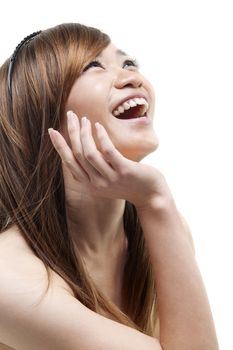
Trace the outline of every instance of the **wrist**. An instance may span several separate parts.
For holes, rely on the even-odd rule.
[[[144,198],[142,198],[140,202],[134,204],[136,209],[141,212],[148,211],[162,211],[172,207],[173,206],[175,206],[174,199],[166,181],[164,177],[162,176],[159,181],[159,185],[158,187],[158,182],[156,183],[156,187],[154,191],[149,195],[148,195]]]
[[[171,210],[175,208],[175,204],[174,199],[171,194],[170,191],[169,193],[161,195],[157,195],[157,194],[152,196],[145,201],[139,205],[135,205],[135,207],[138,213],[149,212],[165,212]]]

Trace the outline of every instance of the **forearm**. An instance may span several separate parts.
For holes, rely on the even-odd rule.
[[[204,285],[194,256],[193,250],[174,202],[171,198],[159,205],[154,203],[142,210],[137,210],[139,219],[140,220],[153,267],[155,276],[160,322],[160,341],[164,350],[217,350],[218,347],[214,325],[210,308]]]

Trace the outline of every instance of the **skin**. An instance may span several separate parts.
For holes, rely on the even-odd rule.
[[[123,215],[125,204],[126,190],[133,189],[131,179],[127,179],[123,187],[119,188],[113,193],[108,189],[114,186],[106,186],[106,177],[116,184],[120,173],[113,170],[109,165],[109,161],[104,153],[104,149],[109,148],[113,149],[118,158],[118,165],[123,169],[141,164],[138,162],[158,147],[158,140],[153,128],[153,118],[155,102],[154,92],[152,86],[136,67],[123,63],[130,58],[122,54],[112,43],[104,49],[98,59],[101,63],[101,66],[90,67],[77,79],[70,92],[66,106],[66,111],[74,111],[67,113],[68,119],[64,118],[60,133],[50,129],[50,136],[54,146],[63,160],[63,169],[66,192],[66,208],[69,231],[82,256],[95,276],[106,275],[111,275],[114,282],[122,270],[127,244],[123,226]],[[151,121],[148,125],[137,125],[131,121],[117,119],[112,113],[113,108],[124,98],[136,93],[143,93],[147,98],[149,105],[148,116]],[[94,158],[98,157],[101,165],[97,171]],[[143,171],[148,173],[152,168],[142,164]],[[139,183],[135,183],[134,193],[139,194]],[[99,122],[102,126],[98,132],[95,126],[95,122]],[[143,194],[146,178],[140,184]],[[86,124],[80,119],[86,115],[88,119]],[[154,187],[154,179],[151,174],[150,184]],[[99,185],[99,191],[95,188]]]
[[[83,253],[89,254],[88,263],[92,262],[93,277],[97,278],[101,290],[112,293],[113,300],[120,304],[117,293],[111,291],[106,283],[109,276],[109,286],[121,285],[116,273],[122,265],[124,234],[122,227],[122,217],[125,200],[132,202],[136,208],[150,256],[155,278],[160,321],[159,341],[142,333],[97,314],[83,305],[67,291],[64,284],[57,283],[47,295],[43,303],[38,303],[37,297],[41,294],[45,271],[44,264],[36,262],[23,251],[23,259],[19,243],[9,265],[9,253],[13,244],[2,243],[0,265],[6,273],[1,275],[0,306],[2,318],[1,339],[15,348],[74,349],[81,348],[96,349],[96,345],[103,349],[125,349],[132,348],[166,350],[185,350],[189,349],[218,350],[216,335],[207,296],[188,236],[163,175],[155,168],[139,162],[140,158],[157,146],[157,139],[153,137],[152,124],[145,126],[140,125],[114,124],[112,117],[105,107],[110,105],[110,101],[134,89],[146,89],[142,79],[139,85],[133,85],[141,75],[137,72],[122,68],[120,61],[110,60],[99,80],[93,79],[102,91],[98,96],[95,85],[86,92],[85,110],[78,112],[87,114],[93,123],[83,119],[80,126],[79,117],[69,112],[70,121],[64,124],[61,133],[50,129],[51,139],[62,160],[65,181],[67,214],[70,231]],[[86,82],[84,74],[71,92],[67,107],[74,109],[78,106],[68,104],[75,103],[82,84],[77,86],[79,82]],[[94,106],[89,100],[99,96],[102,105]],[[94,118],[106,125],[95,128],[93,124]],[[140,150],[136,143],[134,153],[132,140],[141,141]],[[111,45],[102,55],[107,54],[113,53]],[[127,138],[120,137],[124,127]],[[117,333],[119,342],[112,342]],[[98,106],[103,112],[97,115]],[[124,82],[116,87],[118,81]],[[102,282],[100,270],[104,277]],[[1,242],[10,242],[5,239]],[[20,282],[15,285],[16,280]]]

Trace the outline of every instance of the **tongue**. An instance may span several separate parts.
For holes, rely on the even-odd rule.
[[[132,107],[128,110],[125,110],[124,113],[119,114],[121,115],[116,116],[116,118],[121,119],[131,119],[140,117],[140,110],[141,110],[140,106],[134,106],[136,107]]]

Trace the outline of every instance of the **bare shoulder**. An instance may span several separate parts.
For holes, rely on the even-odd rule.
[[[0,234],[0,275],[2,280],[6,283],[11,283],[11,282],[18,285],[22,279],[24,281],[28,278],[36,278],[40,276],[43,270],[42,266],[42,262],[35,256],[30,248],[26,242],[17,229],[18,228],[13,227],[4,232]],[[0,292],[3,291],[4,284],[1,284]]]
[[[48,279],[47,272],[43,263],[34,253],[27,244],[17,227],[13,227],[0,234],[0,277],[1,281],[0,288],[0,303],[1,315],[3,315],[4,306],[7,308],[6,313],[11,313],[13,317],[18,311],[14,304],[14,300],[18,302],[23,300],[24,302],[28,301],[28,306],[38,303],[44,292],[47,288]],[[51,271],[53,285],[64,290],[73,295],[72,291],[68,284],[57,274],[53,271]],[[3,336],[4,330],[5,319],[0,317],[0,350],[14,350],[15,348],[8,346],[4,343],[5,337]]]
[[[8,350],[12,349],[19,350],[49,350],[53,349],[60,350],[74,350],[81,349],[92,350],[96,349],[109,350],[127,350],[137,348],[144,350],[162,350],[159,341],[136,330],[102,316],[87,308],[66,289],[65,282],[58,279],[49,287],[48,292],[44,294],[47,284],[47,273],[43,264],[30,250],[16,233],[11,231],[0,235],[0,277],[1,281],[0,288],[0,350],[2,344],[9,346],[1,349]],[[118,342],[113,341],[117,336]]]
[[[35,288],[39,289],[47,286],[47,281],[48,281],[46,268],[41,260],[35,255],[16,226],[15,226],[0,234],[0,276],[7,284],[6,288],[10,283],[14,284],[14,289],[21,286],[21,282],[24,286],[27,282]],[[68,284],[57,274],[51,270],[53,284],[64,288],[73,295],[72,291]],[[1,284],[2,288],[0,290],[0,294],[3,289],[3,284]]]

